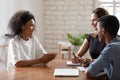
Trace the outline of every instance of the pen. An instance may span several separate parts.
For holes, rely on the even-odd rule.
[[[76,60],[76,57],[73,51],[73,55]]]

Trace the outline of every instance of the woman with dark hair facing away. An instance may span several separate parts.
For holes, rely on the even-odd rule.
[[[16,67],[25,67],[30,66],[41,63],[47,63],[55,58],[56,54],[54,53],[47,53],[42,46],[36,36],[33,36],[33,32],[34,32],[36,27],[35,24],[35,20],[34,16],[30,12],[25,10],[21,10],[21,11],[16,12],[12,17],[9,22],[9,25],[8,26],[11,32],[11,34],[15,37],[13,38],[9,41],[8,52],[8,56],[7,67],[8,69]]]
[[[96,9],[92,11],[91,18],[91,24],[93,28],[94,31],[86,36],[86,38],[83,43],[82,45],[76,54],[77,57],[76,58],[72,58],[72,62],[76,63],[77,62],[86,63],[82,66],[86,67],[95,59],[100,55],[101,50],[105,47],[105,43],[104,42],[100,42],[98,38],[98,31],[96,26],[97,26],[98,19],[103,16],[108,15],[110,14],[103,8],[96,8]],[[85,59],[82,58],[82,56],[86,53],[89,48],[89,52],[92,59],[87,58]]]

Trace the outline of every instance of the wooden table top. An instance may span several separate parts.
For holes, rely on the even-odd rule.
[[[80,73],[78,77],[54,77],[54,69],[57,68],[76,68],[71,66],[66,66],[66,60],[55,60],[57,59],[54,60],[50,62],[45,66],[29,67],[20,68],[16,68],[11,70],[3,71],[0,72],[0,80],[88,80],[85,75],[84,72],[80,71]]]

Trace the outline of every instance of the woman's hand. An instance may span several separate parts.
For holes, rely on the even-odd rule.
[[[84,59],[80,57],[75,57],[77,58],[72,58],[72,62],[75,63],[82,63]]]
[[[43,63],[47,63],[52,60],[55,59],[56,55],[55,53],[47,53],[49,54],[45,54],[41,59],[40,57],[40,62]]]

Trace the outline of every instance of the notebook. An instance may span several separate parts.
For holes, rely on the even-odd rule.
[[[63,68],[65,69],[55,69],[54,72],[54,76],[58,77],[57,76],[59,77],[63,76],[68,77],[75,77],[79,76],[79,70],[77,69],[69,69]]]
[[[69,66],[81,66],[81,63],[72,63],[72,61],[67,61],[66,65],[67,64]]]

